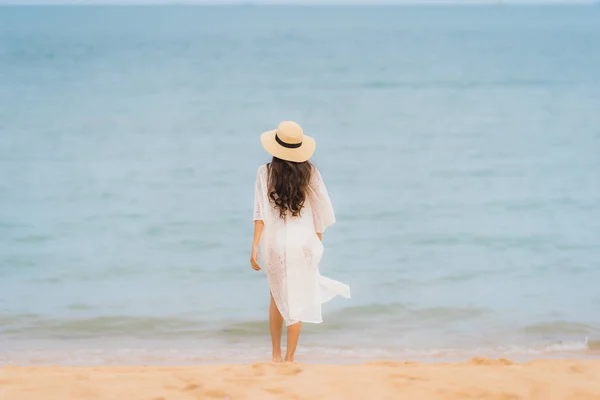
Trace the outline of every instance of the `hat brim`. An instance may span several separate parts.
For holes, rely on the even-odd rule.
[[[316,143],[314,139],[304,134],[301,146],[296,148],[288,148],[277,143],[276,138],[277,130],[272,130],[261,134],[261,141],[262,145],[267,152],[273,156],[283,160],[300,163],[309,160],[314,153],[316,147]]]

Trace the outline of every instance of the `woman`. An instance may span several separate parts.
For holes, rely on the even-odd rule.
[[[260,243],[261,259],[267,276],[271,294],[269,319],[273,351],[273,362],[282,362],[281,346],[282,323],[286,321],[287,337],[286,362],[293,362],[302,322],[322,323],[321,304],[338,295],[350,298],[349,286],[324,277],[319,274],[318,265],[323,253],[322,235],[326,228],[335,222],[334,212],[325,186],[317,169],[308,161],[316,147],[314,139],[304,135],[301,127],[293,122],[282,122],[276,130],[264,133],[261,137],[262,145],[273,157],[272,162],[259,168],[256,180],[254,214],[254,237],[251,256],[252,269],[261,271],[258,261],[258,252]]]

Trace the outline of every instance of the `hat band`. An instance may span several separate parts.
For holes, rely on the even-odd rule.
[[[295,149],[293,148],[298,148],[302,146],[302,142],[298,143],[290,144],[292,143],[287,143],[283,141],[279,138],[277,134],[276,133],[275,138],[276,142],[280,145],[286,148]]]

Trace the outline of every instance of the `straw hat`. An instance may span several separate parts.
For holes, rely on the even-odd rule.
[[[280,159],[299,163],[307,161],[314,153],[316,146],[314,139],[303,134],[303,130],[297,123],[289,121],[285,121],[280,123],[277,129],[266,132],[261,135],[261,142],[266,151],[272,155]]]

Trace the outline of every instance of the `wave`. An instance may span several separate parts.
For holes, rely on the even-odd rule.
[[[30,234],[32,235],[28,235],[15,238],[14,241],[20,243],[25,243],[38,244],[47,242],[52,240],[53,239],[51,235],[35,234]]]
[[[255,320],[253,321],[235,322],[226,325],[214,331],[215,335],[222,335],[227,338],[242,336],[248,336],[269,335],[269,326],[267,321],[263,320]]]
[[[240,321],[225,321],[209,323],[194,316],[162,317],[128,316],[101,316],[89,318],[69,319],[61,319],[32,314],[24,314],[9,316],[0,316],[0,334],[4,336],[24,338],[50,338],[59,339],[80,338],[127,337],[156,338],[160,339],[169,338],[208,337],[229,339],[268,335],[268,320],[263,319]],[[489,310],[477,308],[451,308],[447,307],[413,308],[399,303],[381,304],[374,304],[345,308],[328,314],[326,324],[312,325],[306,334],[314,334],[360,328],[366,320],[379,319],[394,324],[410,325],[414,327],[432,322],[457,321],[471,319],[487,314]],[[90,307],[84,304],[72,304],[69,309],[77,311],[91,311]]]
[[[70,319],[57,319],[31,314],[14,316],[0,316],[0,335],[22,339],[73,339],[123,337],[128,336],[150,338],[158,337],[162,338],[177,337],[200,336],[206,332],[205,326],[202,322],[189,318],[157,317],[107,316],[102,316],[90,318]]]
[[[18,348],[7,348],[3,345],[0,354],[0,365],[139,365],[160,365],[167,364],[185,365],[220,362],[233,363],[249,363],[268,359],[270,351],[269,346],[245,341],[235,343],[229,342],[223,345],[207,345],[203,342],[193,342],[181,344],[169,341],[165,343],[147,342],[137,340],[134,346],[125,346],[120,342],[114,342],[109,345],[92,345],[86,342],[83,346],[76,342],[68,342],[67,346],[38,347],[34,345]],[[600,342],[573,341],[575,342],[556,343],[533,347],[519,346],[466,348],[408,348],[376,346],[319,346],[303,345],[298,350],[298,356],[304,362],[345,363],[365,362],[380,364],[386,360],[409,360],[415,362],[463,362],[474,358],[507,358],[514,361],[574,356],[578,358],[595,358],[599,355]]]
[[[463,326],[480,326],[482,320],[488,320],[494,313],[486,308],[462,308],[440,307],[416,308],[402,303],[374,304],[346,308],[326,313],[326,324],[307,324],[302,335],[314,343],[331,343],[333,349],[350,349],[358,345],[371,345],[375,347],[414,343],[416,337],[429,338],[426,342],[416,340],[423,345],[431,344],[460,343],[461,349],[430,349],[420,354],[418,349],[416,355],[440,356],[467,353],[478,355],[489,353],[527,355],[557,354],[575,352],[600,354],[600,331],[598,327],[580,322],[556,321],[509,328],[505,333],[484,330],[481,334],[494,338],[488,349],[478,349],[481,342],[474,333],[458,332],[454,329]],[[192,313],[166,317],[156,316],[101,316],[75,319],[55,318],[34,314],[0,315],[0,337],[3,343],[0,347],[5,347],[17,342],[37,343],[46,341],[66,343],[72,340],[94,343],[99,342],[111,344],[129,340],[141,343],[151,342],[172,343],[174,347],[185,342],[202,343],[206,341],[226,344],[259,343],[269,340],[269,326],[267,318],[245,320],[213,321],[202,319]],[[90,311],[85,304],[73,304],[71,309]],[[466,335],[466,339],[457,342],[455,334]],[[529,343],[531,347],[511,343]],[[410,350],[400,349],[404,353]]]
[[[524,332],[529,334],[544,335],[587,335],[600,334],[600,329],[594,326],[578,322],[558,321],[539,323],[526,326],[523,328]]]
[[[429,307],[419,308],[411,307],[398,303],[390,303],[386,304],[374,303],[372,304],[350,307],[332,313],[329,318],[332,320],[362,320],[366,318],[376,318],[382,316],[396,320],[400,318],[412,322],[436,321],[449,320],[447,319],[459,320],[475,318],[491,313],[491,310],[483,308],[475,308]]]
[[[561,82],[546,80],[536,80],[532,79],[526,80],[520,80],[514,79],[512,80],[484,81],[425,81],[421,82],[383,81],[372,81],[364,82],[362,86],[371,89],[393,89],[397,88],[420,89],[436,89],[440,88],[459,89],[487,88],[494,87],[551,87],[564,86],[574,84],[567,82]]]

